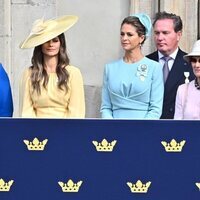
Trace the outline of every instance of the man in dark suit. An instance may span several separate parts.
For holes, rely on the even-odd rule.
[[[167,61],[167,66],[169,70],[165,84],[163,108],[161,119],[173,119],[175,110],[175,102],[176,94],[178,86],[186,82],[194,79],[194,76],[191,65],[184,60],[183,57],[186,53],[179,48],[179,42],[182,35],[182,21],[180,17],[174,14],[165,12],[160,12],[156,14],[155,19],[153,23],[154,37],[155,44],[158,50],[146,56],[153,60],[160,62],[164,67],[165,62],[164,57],[170,57],[169,61]]]

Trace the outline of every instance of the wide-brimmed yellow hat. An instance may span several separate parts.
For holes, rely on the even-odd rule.
[[[38,46],[54,38],[68,30],[70,28],[77,22],[78,18],[77,16],[71,15],[66,15],[55,19],[51,19],[47,20],[42,19],[36,20],[33,24],[33,26],[31,32],[27,38],[20,44],[20,48],[30,48]]]

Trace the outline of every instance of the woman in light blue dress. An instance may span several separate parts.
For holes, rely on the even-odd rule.
[[[12,95],[10,85],[9,79],[6,72],[3,67],[1,63],[0,64],[0,117],[12,117],[13,111],[13,106]]]
[[[125,52],[124,56],[122,59],[106,64],[104,71],[102,94],[102,99],[101,110],[102,118],[113,119],[159,119],[162,113],[163,95],[164,91],[163,80],[162,67],[159,63],[149,59],[142,54],[141,47],[151,30],[151,19],[145,14],[141,13],[125,18],[121,25],[121,45]]]

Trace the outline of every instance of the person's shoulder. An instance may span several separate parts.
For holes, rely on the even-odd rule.
[[[75,66],[71,65],[67,65],[66,67],[65,65],[65,69],[70,73],[68,74],[81,73],[79,68]]]
[[[189,85],[185,83],[180,85],[179,85],[177,90],[177,94],[181,95],[184,94],[188,86]]]
[[[22,74],[23,78],[27,78],[31,76],[32,68],[30,67],[28,67],[24,69]]]
[[[190,78],[188,79],[193,80],[195,78],[194,75],[192,67],[190,62],[188,62],[183,58],[185,54],[186,56],[187,54],[187,53],[179,48],[179,49],[176,56],[175,61],[176,62],[175,67],[176,65],[178,66],[182,64],[183,65],[182,70],[183,71],[189,71],[190,73]]]
[[[151,59],[147,57],[144,57],[146,63],[152,67],[161,67],[161,64],[157,61]]]
[[[178,56],[178,54],[182,55],[186,55],[188,53],[179,48],[177,54]]]
[[[0,76],[1,80],[4,79],[4,81],[9,81],[9,78],[7,73],[5,69],[4,70],[4,66],[0,63]]]
[[[79,72],[79,68],[73,65],[68,65],[64,67],[66,68],[65,69],[69,70],[74,71],[78,70]]]
[[[0,62],[0,78],[1,82],[7,83],[8,81],[9,83],[9,79],[7,74],[2,64]]]
[[[7,73],[2,63],[0,63],[0,72],[7,75]]]
[[[124,60],[120,59],[118,60],[114,60],[107,63],[106,63],[105,67],[106,65],[106,68],[112,68],[116,66],[122,65],[123,61]]]
[[[120,68],[124,66],[125,64],[123,61],[123,59],[118,59],[120,60],[114,60],[109,62],[105,64],[105,69],[104,69],[106,73],[112,73],[114,71],[118,71],[118,68]]]
[[[147,58],[155,60],[158,56],[158,51],[155,51],[151,53],[145,56],[147,57]]]
[[[24,73],[30,74],[32,71],[32,67],[28,67],[24,69]]]
[[[194,85],[194,80],[188,83],[186,83],[179,85],[178,89],[181,93],[181,91],[185,91],[186,89],[186,88],[195,86]]]
[[[2,73],[6,73],[6,72],[2,64],[0,62],[0,72]]]
[[[3,66],[0,62],[0,70],[4,70]]]

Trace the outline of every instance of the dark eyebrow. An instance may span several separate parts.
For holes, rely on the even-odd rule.
[[[123,34],[132,35],[135,33],[129,32],[125,32],[121,31],[121,35],[123,32]]]
[[[154,31],[154,33],[162,33],[167,34],[171,32],[169,31]]]

